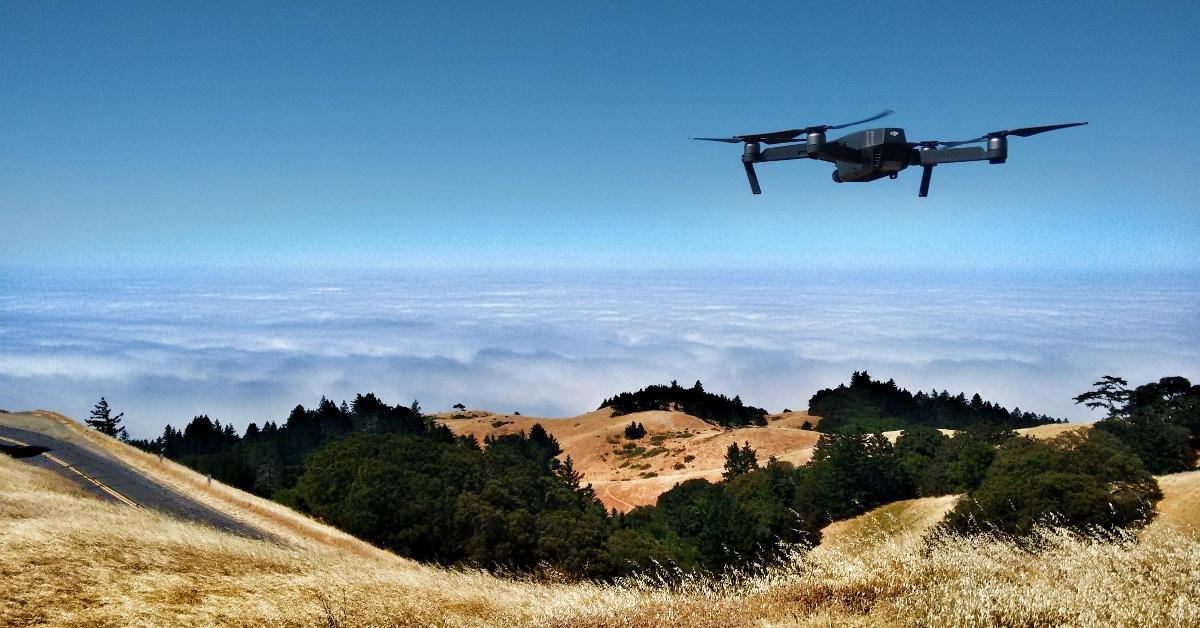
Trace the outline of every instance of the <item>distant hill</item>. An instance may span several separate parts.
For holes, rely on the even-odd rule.
[[[962,393],[953,396],[947,391],[918,392],[914,394],[900,387],[892,380],[885,382],[873,380],[866,371],[853,373],[849,386],[844,384],[832,389],[822,389],[811,397],[808,410],[810,414],[822,417],[821,432],[862,432],[900,430],[914,426],[921,426],[957,430],[967,429],[1010,430],[1062,423],[1067,421],[1014,408],[1010,411],[1001,405],[986,401],[978,394],[969,399]]]
[[[732,398],[705,391],[699,380],[690,388],[683,388],[673,380],[669,385],[652,385],[632,393],[624,392],[603,401],[599,408],[612,408],[615,416],[648,411],[679,411],[722,427],[765,426],[767,413],[765,409],[745,405],[738,395]]]
[[[618,416],[608,407],[574,417],[550,418],[494,413],[479,409],[436,414],[435,418],[457,435],[472,435],[481,443],[488,437],[530,431],[535,424],[539,424],[562,445],[561,459],[571,455],[576,469],[583,474],[583,482],[592,484],[598,497],[607,508],[625,512],[637,506],[654,504],[658,496],[678,483],[698,477],[716,482],[721,478],[727,446],[749,442],[764,461],[771,456],[798,465],[807,464],[820,434],[808,428],[818,420],[801,411],[766,416],[768,426],[725,429],[679,411],[648,411]],[[646,429],[645,437],[633,440],[624,437],[624,428],[633,420]]]

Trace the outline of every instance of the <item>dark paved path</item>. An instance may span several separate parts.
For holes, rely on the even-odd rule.
[[[27,463],[50,470],[68,479],[90,493],[106,500],[122,503],[131,502],[137,506],[163,512],[186,520],[199,522],[247,537],[269,539],[273,537],[153,480],[108,455],[66,440],[23,429],[0,425],[0,437],[31,445],[38,445],[50,448],[49,454],[108,487],[121,496],[115,496],[44,454],[20,460]]]

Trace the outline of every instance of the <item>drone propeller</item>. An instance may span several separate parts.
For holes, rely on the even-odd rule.
[[[991,132],[979,137],[967,140],[948,142],[934,141],[917,143],[918,146],[936,146],[953,147],[987,140],[993,138],[1010,136],[1027,137],[1045,132],[1088,124],[1088,122],[1071,123],[1029,127]]]
[[[891,115],[895,112],[889,109],[881,112],[873,116],[860,120],[839,125],[821,125],[805,129],[805,132],[823,132],[832,129],[839,129],[857,125],[872,121]]]
[[[755,143],[774,144],[800,141],[799,136],[811,133],[822,133],[826,131],[844,128],[861,124],[879,119],[892,114],[893,110],[885,110],[875,115],[861,120],[837,125],[816,125],[808,127],[782,131],[734,136],[727,138],[690,138],[695,140],[712,141],[728,143]]]

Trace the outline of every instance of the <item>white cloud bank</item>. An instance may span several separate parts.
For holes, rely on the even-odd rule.
[[[168,421],[177,425],[202,412],[242,427],[250,420],[282,419],[296,403],[312,404],[323,394],[337,400],[372,390],[393,403],[419,399],[428,410],[455,404],[551,416],[571,415],[594,408],[604,396],[652,383],[703,380],[706,386],[772,410],[804,408],[813,391],[847,380],[851,370],[867,369],[911,389],[946,388],[1074,420],[1090,418],[1069,400],[1103,374],[1118,374],[1138,383],[1174,374],[1200,378],[1200,279],[1194,275],[1052,276],[984,274],[954,275],[615,273],[548,274],[349,272],[314,277],[288,273],[146,273],[87,277],[64,273],[4,271],[0,278],[0,408],[52,408],[82,419],[102,393],[125,417],[134,436],[155,436]]]

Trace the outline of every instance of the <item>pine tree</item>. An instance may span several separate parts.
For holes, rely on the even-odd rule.
[[[723,473],[723,478],[728,481],[735,477],[745,474],[758,469],[757,457],[755,451],[751,447],[747,441],[741,449],[735,443],[731,443],[727,449],[725,465],[725,469]]]
[[[102,396],[94,408],[91,413],[91,417],[85,421],[87,425],[106,435],[124,440],[128,439],[127,433],[120,423],[124,413],[120,413],[114,417],[111,413],[111,409],[106,399]]]
[[[578,472],[574,467],[572,458],[568,455],[567,457],[555,471],[555,472],[572,490],[577,491],[581,488],[582,473]]]

